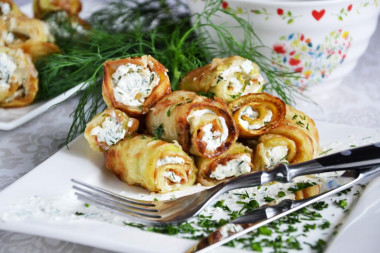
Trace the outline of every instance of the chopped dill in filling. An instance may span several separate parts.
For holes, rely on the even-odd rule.
[[[256,130],[262,128],[266,123],[271,121],[273,115],[272,111],[269,110],[268,109],[264,118],[261,122],[255,124],[251,124],[246,120],[243,119],[245,115],[251,119],[256,119],[259,117],[259,113],[250,106],[248,106],[240,113],[239,118],[239,123],[246,129],[252,130]]]
[[[112,76],[114,87],[114,96],[117,101],[126,105],[131,106],[141,106],[144,102],[146,98],[151,94],[153,89],[159,84],[160,79],[156,73],[149,70],[149,68],[129,63],[128,64],[119,66],[115,73]]]
[[[97,126],[92,129],[90,133],[91,135],[95,135],[97,137],[97,141],[100,142],[104,142],[109,146],[116,144],[117,142],[121,140],[125,137],[126,131],[121,123],[117,121],[116,115],[110,115],[109,117],[105,117],[104,121],[103,121],[101,126]]]
[[[0,90],[3,89],[8,89],[10,88],[10,84],[9,84],[11,76],[12,76],[17,67],[11,57],[10,57],[5,53],[0,52]]]

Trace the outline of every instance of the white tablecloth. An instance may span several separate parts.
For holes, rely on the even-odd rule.
[[[362,127],[380,128],[380,80],[379,76],[380,66],[380,31],[378,27],[375,34],[371,39],[370,44],[365,54],[360,60],[357,66],[351,74],[345,78],[344,82],[338,87],[324,95],[313,98],[318,106],[308,103],[300,102],[296,107],[306,112],[315,120],[319,120]],[[0,190],[8,186],[59,150],[63,145],[72,120],[69,116],[75,105],[78,98],[74,98],[61,104],[40,116],[20,127],[11,131],[0,131]],[[0,252],[26,253],[31,252],[107,252],[102,250],[77,244],[30,235],[0,231]],[[19,0],[18,5],[31,1]]]

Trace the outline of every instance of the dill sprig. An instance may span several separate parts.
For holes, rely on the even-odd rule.
[[[163,64],[169,71],[172,88],[176,90],[182,77],[190,71],[198,67],[206,65],[215,57],[239,55],[257,63],[268,80],[268,84],[264,86],[265,91],[276,93],[288,104],[293,104],[293,94],[298,92],[289,85],[285,84],[282,78],[290,73],[274,71],[269,60],[257,50],[263,46],[248,21],[237,16],[232,12],[221,9],[221,1],[205,1],[205,8],[202,12],[191,17],[186,6],[179,0],[171,2],[149,0],[145,1],[130,0],[112,2],[100,11],[92,14],[88,21],[92,27],[87,33],[75,34],[71,28],[70,32],[75,39],[62,38],[66,43],[61,48],[62,54],[49,56],[37,62],[41,86],[39,98],[44,99],[52,98],[77,85],[82,84],[81,96],[72,115],[73,121],[66,141],[69,142],[85,129],[86,124],[96,113],[105,108],[101,93],[101,82],[104,62],[108,60],[145,55],[151,55]],[[227,27],[212,23],[211,16],[224,14],[236,21],[244,33],[244,40],[240,42],[236,40]],[[214,41],[210,33],[216,34]]]

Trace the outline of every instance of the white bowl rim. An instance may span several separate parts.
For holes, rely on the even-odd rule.
[[[260,4],[270,6],[280,7],[284,6],[299,7],[311,7],[309,6],[315,7],[320,5],[324,7],[329,6],[331,6],[339,4],[344,4],[353,3],[358,1],[360,0],[353,0],[349,1],[345,0],[227,0],[228,3],[234,3],[255,4]]]

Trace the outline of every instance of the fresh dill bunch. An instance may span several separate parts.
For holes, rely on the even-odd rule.
[[[273,70],[269,60],[256,49],[264,47],[248,22],[232,13],[221,8],[221,1],[205,1],[205,8],[202,13],[190,16],[187,8],[180,0],[168,2],[164,0],[157,1],[151,0],[145,1],[130,0],[113,2],[104,7],[101,11],[93,13],[89,20],[91,27],[88,32],[81,34],[72,33],[75,39],[65,38],[69,43],[62,50],[62,54],[49,56],[37,62],[41,86],[39,98],[45,99],[54,97],[79,84],[83,84],[81,95],[75,110],[72,114],[73,122],[66,140],[68,143],[84,130],[86,125],[96,113],[105,108],[101,93],[101,81],[103,73],[103,65],[105,61],[121,58],[151,55],[165,66],[169,71],[172,89],[176,90],[182,77],[195,68],[206,65],[215,57],[239,55],[257,63],[269,81],[264,90],[275,92],[288,104],[293,104],[292,95],[296,90],[284,83],[281,77],[290,74]],[[226,27],[212,23],[210,17],[221,14],[228,15],[238,23],[245,35],[244,41],[238,42]],[[216,34],[214,41],[210,33]]]

